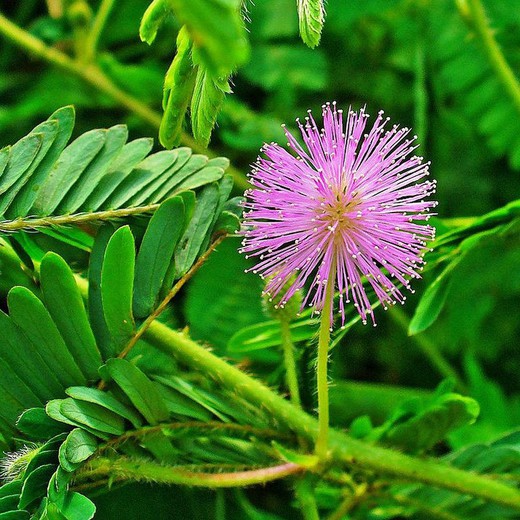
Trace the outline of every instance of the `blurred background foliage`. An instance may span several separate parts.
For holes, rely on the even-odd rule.
[[[438,226],[460,224],[520,197],[520,112],[493,72],[479,40],[454,0],[328,0],[326,21],[320,46],[312,50],[303,45],[298,34],[298,20],[293,0],[245,1],[243,8],[251,45],[251,58],[232,78],[233,94],[226,96],[209,148],[230,159],[239,172],[246,172],[264,141],[285,141],[280,125],[284,121],[289,127],[310,108],[318,115],[322,102],[336,100],[341,107],[366,105],[371,114],[383,108],[392,121],[412,127],[419,137],[420,151],[431,163],[432,176],[438,181]],[[478,399],[482,411],[476,426],[453,433],[449,441],[454,448],[491,439],[520,424],[520,392],[518,374],[520,363],[520,243],[518,231],[502,236],[492,236],[464,257],[453,273],[445,305],[433,327],[411,338],[407,334],[408,322],[423,291],[439,272],[427,271],[404,307],[377,313],[378,328],[354,326],[332,352],[333,421],[345,427],[360,413],[369,415],[377,425],[406,397],[422,397],[450,373],[458,376],[459,389]],[[0,145],[13,143],[61,105],[75,104],[77,112],[76,135],[92,128],[126,122],[133,138],[157,133],[158,124],[153,125],[80,78],[24,53],[13,44],[0,39]],[[237,353],[227,343],[238,330],[268,320],[261,307],[261,280],[243,272],[249,263],[237,253],[238,239],[226,241],[188,285],[175,309],[175,321],[189,324],[192,336],[210,345],[222,355],[239,358],[248,369],[267,378],[269,384],[284,384],[276,348]],[[139,41],[139,23],[149,0],[118,0],[100,38],[98,63],[107,76],[123,91],[160,113],[163,79],[174,52],[179,23],[169,17],[151,47]],[[99,3],[70,2],[69,17],[60,14],[60,0],[2,2],[2,13],[49,45],[71,54],[83,20]],[[520,74],[520,0],[489,0],[484,3],[496,37],[512,69]],[[313,409],[312,341],[299,343],[299,363],[306,407]],[[231,507],[246,507],[237,494]],[[133,493],[122,490],[121,504]],[[98,510],[111,507],[101,499]]]

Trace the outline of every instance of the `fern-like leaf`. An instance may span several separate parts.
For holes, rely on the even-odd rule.
[[[74,111],[72,107],[64,107],[51,115],[47,121],[39,125],[28,135],[12,146],[0,149],[0,234],[4,233],[62,225],[108,220],[155,211],[161,202],[182,191],[196,188],[221,179],[228,162],[224,159],[209,161],[207,157],[193,154],[188,147],[149,155],[152,145],[151,139],[138,139],[127,143],[127,129],[122,125],[86,132],[67,146],[74,124]]]

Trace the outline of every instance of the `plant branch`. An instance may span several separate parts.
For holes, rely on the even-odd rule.
[[[248,486],[258,484],[263,484],[303,472],[304,467],[290,462],[275,466],[242,471],[222,473],[207,473],[189,470],[181,467],[166,466],[150,461],[135,461],[125,457],[110,458],[106,457],[97,457],[90,460],[87,465],[76,473],[78,482],[88,479],[108,476],[116,480],[125,480],[151,482],[166,484],[175,484],[213,488],[224,488]]]
[[[94,63],[87,64],[74,60],[66,54],[55,48],[47,46],[39,39],[13,23],[0,12],[0,33],[12,42],[29,53],[78,77],[101,92],[109,96],[117,103],[139,117],[157,130],[159,129],[161,121],[161,115],[138,99],[130,95],[121,89]],[[184,145],[188,146],[197,153],[205,154],[213,158],[215,154],[199,145],[193,137],[183,132],[181,140]],[[237,187],[241,189],[246,189],[250,186],[244,175],[236,169],[230,166],[227,170],[233,177]]]
[[[0,233],[7,233],[25,230],[36,230],[43,227],[49,227],[73,225],[90,222],[110,220],[153,212],[161,205],[156,203],[143,206],[110,210],[98,211],[87,213],[81,213],[64,215],[41,217],[18,218],[13,220],[0,221]]]
[[[342,432],[331,429],[329,437],[329,447],[332,457],[346,464],[355,464],[366,470],[372,470],[381,474],[390,475],[406,480],[415,481],[473,496],[511,507],[520,511],[520,491],[480,475],[465,471],[428,458],[415,458],[390,449],[375,446],[353,438]],[[315,442],[318,434],[318,421],[274,392],[266,386],[202,347],[182,333],[170,329],[156,320],[145,334],[146,340],[160,350],[173,355],[183,363],[198,370],[227,388],[236,392],[253,404],[268,411],[279,424],[288,428],[304,438]]]
[[[492,30],[489,25],[486,15],[484,7],[481,0],[468,0],[463,4],[466,9],[463,14],[465,19],[469,16],[469,21],[473,29],[481,41],[486,55],[492,68],[510,96],[517,110],[520,112],[520,84],[512,69],[507,62],[495,38]]]
[[[112,438],[99,448],[98,454],[108,449],[116,447],[121,444],[130,439],[137,438],[142,438],[159,431],[172,430],[196,429],[229,432],[238,432],[254,436],[271,438],[287,438],[287,435],[272,429],[264,428],[266,429],[258,428],[246,425],[213,421],[202,422],[198,421],[187,421],[183,422],[164,423],[153,426],[146,426],[135,430],[129,431],[118,437]]]
[[[85,44],[85,56],[82,58],[88,63],[94,60],[97,52],[98,42],[114,4],[114,0],[102,0],[93,22]]]

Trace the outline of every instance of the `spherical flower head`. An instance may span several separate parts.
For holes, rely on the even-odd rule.
[[[387,125],[389,120],[380,111],[370,131],[365,131],[369,117],[363,108],[357,112],[349,110],[346,116],[334,104],[323,105],[323,129],[319,129],[310,112],[304,124],[297,120],[304,144],[300,144],[290,131],[284,130],[294,155],[274,142],[262,148],[266,158],[259,157],[250,176],[252,187],[245,205],[243,252],[248,256],[257,257],[259,261],[252,270],[269,279],[265,291],[272,296],[284,291],[281,305],[310,280],[310,289],[302,305],[333,314],[333,305],[323,310],[328,280],[339,292],[339,309],[344,325],[346,304],[353,303],[365,324],[369,318],[375,324],[372,308],[363,283],[369,284],[384,308],[405,300],[398,285],[410,289],[409,278],[418,278],[427,241],[434,238],[434,229],[423,222],[430,218],[429,212],[437,202],[424,200],[435,191],[435,182],[427,180],[429,163],[422,163],[424,158],[414,155],[416,136],[410,137],[410,129]],[[286,282],[293,276],[294,281],[287,290]]]

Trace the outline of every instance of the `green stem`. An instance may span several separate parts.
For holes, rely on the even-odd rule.
[[[243,471],[224,473],[205,473],[174,466],[169,467],[150,461],[137,461],[122,457],[113,458],[105,457],[95,457],[85,467],[76,473],[76,482],[100,478],[110,477],[116,480],[124,480],[162,483],[214,488],[224,488],[239,487],[265,483],[303,472],[303,467],[289,462],[276,466]]]
[[[431,363],[437,370],[441,376],[452,379],[455,383],[456,389],[461,392],[466,393],[468,392],[467,386],[459,374],[445,358],[434,343],[423,333],[412,336],[416,343]],[[390,310],[390,315],[399,326],[406,332],[408,328],[410,320],[401,308],[395,306]]]
[[[455,468],[441,462],[426,458],[415,458],[390,449],[380,447],[352,438],[346,434],[332,429],[329,436],[329,447],[334,458],[348,464],[356,464],[363,468],[414,482],[419,482],[473,496],[514,508],[520,511],[520,491],[480,475]],[[170,329],[156,320],[145,334],[146,340],[160,350],[174,356],[183,363],[199,371],[247,399],[251,403],[269,412],[274,420],[310,441],[316,441],[318,433],[318,421],[258,381],[199,345],[184,334]]]
[[[312,475],[305,475],[295,483],[295,494],[299,504],[304,520],[319,520],[319,513],[316,502],[313,486]]]
[[[114,4],[114,0],[102,0],[93,22],[92,26],[87,38],[85,45],[85,54],[83,58],[87,63],[94,61],[97,51],[98,42]]]
[[[520,112],[520,84],[513,71],[507,62],[494,36],[493,32],[488,23],[484,7],[481,0],[467,0],[467,7],[472,27],[480,39],[490,64],[511,98],[518,111]]]
[[[327,369],[331,327],[331,315],[330,311],[332,304],[334,295],[335,275],[335,265],[333,265],[330,272],[327,282],[325,298],[320,323],[317,360],[317,380],[318,412],[319,430],[315,447],[315,451],[319,458],[323,460],[327,459],[328,449],[329,421],[329,402],[328,373]]]
[[[22,29],[0,13],[0,32],[9,40],[29,53],[78,77],[101,92],[111,97],[114,101],[140,118],[158,130],[161,122],[161,115],[148,106],[119,88],[112,81],[95,63],[87,64],[74,60],[64,53],[52,47],[48,47],[39,39]],[[211,151],[197,144],[193,137],[183,132],[181,140],[183,144],[189,147],[197,153],[204,154],[210,157],[216,157]],[[246,189],[251,187],[244,175],[236,169],[230,166],[227,170],[233,177],[236,185],[240,189]]]
[[[301,401],[294,352],[294,345],[292,341],[290,330],[290,322],[282,318],[280,320],[282,344],[284,359],[284,363],[286,371],[286,381],[290,394],[290,398],[294,405],[301,408]]]

